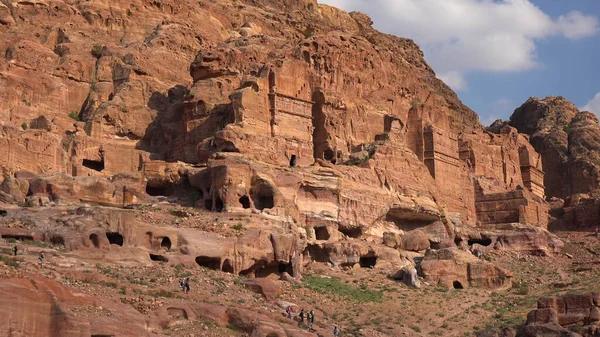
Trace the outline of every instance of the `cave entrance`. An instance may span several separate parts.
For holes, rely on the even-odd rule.
[[[377,262],[377,257],[375,256],[362,256],[364,257],[360,257],[359,262],[361,268],[374,268]]]
[[[453,288],[456,289],[464,289],[464,288],[461,282],[457,281],[454,281],[453,284]]]
[[[340,232],[348,237],[353,238],[360,238],[362,235],[362,229],[359,227],[355,227],[357,228],[340,228],[338,229]]]
[[[1,238],[6,239],[10,239],[22,241],[34,241],[34,240],[33,236],[25,235],[1,235]]]
[[[116,245],[123,246],[124,242],[124,238],[123,237],[120,233],[116,232],[108,232],[107,231],[106,236],[108,240],[111,245],[113,244]]]
[[[291,155],[289,166],[290,164],[290,167],[295,167],[296,165],[296,159],[297,161],[296,155]]]
[[[164,249],[170,250],[171,248],[171,241],[169,237],[164,237],[161,241],[161,247],[166,248]]]
[[[99,239],[97,234],[91,234],[89,237],[89,239],[92,243],[95,248],[99,248]]]
[[[308,258],[313,261],[323,263],[331,262],[329,255],[329,254],[324,248],[319,245],[315,244],[311,245],[308,245],[305,250],[304,253],[305,256],[308,255]]]
[[[221,268],[221,262],[220,258],[211,257],[205,256],[196,256],[195,261],[199,266],[214,270],[220,270]]]
[[[232,265],[230,260],[228,259],[227,259],[223,262],[222,271],[224,272],[234,274],[234,269]]]
[[[169,261],[168,258],[162,255],[153,254],[149,254],[150,258],[152,261],[167,262]]]
[[[66,246],[64,238],[62,236],[54,235],[56,236],[52,236],[50,240],[51,244],[55,246]]]
[[[147,185],[146,188],[146,193],[151,196],[169,196],[173,194],[174,190],[173,186],[153,186]]]
[[[270,209],[274,207],[274,191],[272,187],[264,182],[262,182],[255,186],[251,189],[250,194],[254,203],[255,208],[259,210]]]
[[[239,201],[240,203],[244,209],[247,209],[251,207],[250,200],[248,196],[245,195],[241,197],[240,196]]]
[[[314,227],[316,239],[319,240],[328,240],[330,237],[327,227],[323,226],[318,226],[320,227]]]
[[[470,246],[474,244],[479,244],[483,246],[487,246],[491,245],[492,241],[491,239],[487,238],[483,238],[481,239],[469,239],[468,241],[468,245]]]
[[[285,272],[293,276],[293,268],[291,264],[274,262],[267,265],[257,269],[255,273],[255,277],[260,278],[266,278],[274,276],[278,276],[279,277]]]
[[[99,161],[95,160],[83,159],[82,164],[85,167],[93,170],[98,172],[102,172],[104,169],[105,168],[105,164],[103,159]]]
[[[215,210],[218,212],[222,212],[224,208],[224,204],[222,199],[219,197],[217,197],[215,201]]]

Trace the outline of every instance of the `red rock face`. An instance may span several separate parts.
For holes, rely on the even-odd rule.
[[[597,118],[589,112],[581,112],[570,102],[561,97],[549,97],[544,99],[531,98],[512,114],[510,124],[522,132],[530,135],[531,144],[542,156],[545,175],[546,194],[550,197],[565,198],[576,193],[587,193],[597,189],[599,185],[597,164],[600,160],[598,156],[600,129]]]

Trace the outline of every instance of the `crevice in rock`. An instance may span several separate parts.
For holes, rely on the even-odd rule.
[[[462,283],[458,281],[454,281],[453,284],[453,288],[456,289],[464,289]]]

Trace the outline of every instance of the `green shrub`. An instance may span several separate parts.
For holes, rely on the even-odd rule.
[[[231,228],[237,231],[239,231],[243,229],[243,225],[240,223],[237,224],[232,226]]]
[[[28,124],[25,122],[23,122],[21,126],[23,130],[27,130],[28,128]]]
[[[91,54],[96,58],[99,59],[102,55],[103,48],[102,46],[98,44],[94,44],[91,50]]]
[[[73,111],[69,113],[69,117],[74,120],[77,121],[81,120],[79,118],[79,114],[75,111]]]
[[[413,326],[410,326],[411,329],[416,332],[420,333],[421,331],[420,327],[412,325]]]

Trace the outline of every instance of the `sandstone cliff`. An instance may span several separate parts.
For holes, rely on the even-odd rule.
[[[308,0],[204,1],[11,1],[0,3],[0,63],[0,165],[4,173],[0,186],[0,202],[9,205],[0,226],[2,239],[50,243],[72,253],[76,259],[150,268],[160,263],[197,269],[196,273],[212,272],[256,279],[274,278],[299,283],[303,274],[325,267],[340,273],[374,269],[387,276],[402,270],[418,270],[419,276],[434,285],[458,288],[481,287],[503,291],[511,287],[513,273],[477,258],[489,253],[519,252],[547,256],[559,252],[564,244],[547,229],[549,208],[542,162],[534,134],[531,139],[509,125],[498,126],[494,133],[483,130],[475,113],[463,105],[453,91],[436,77],[413,41],[376,32],[368,15],[346,12]],[[325,331],[323,326],[308,333],[277,322],[269,315],[258,317],[231,304],[212,307],[204,318],[225,326],[230,324],[255,336],[309,336]],[[40,306],[26,304],[41,311],[35,335],[68,331],[46,319],[71,299],[59,297],[58,309],[46,310],[53,299],[39,293]],[[206,307],[176,307],[167,323],[205,311]],[[19,315],[2,323],[27,334],[32,317]],[[136,308],[148,321],[147,330],[155,332],[165,314]],[[74,319],[72,332],[105,336],[88,321]],[[261,280],[244,283],[264,294],[273,306],[273,290]],[[589,115],[569,119],[574,130],[587,129]],[[573,152],[584,153],[586,141],[573,137]],[[21,275],[11,275],[6,290],[24,282]],[[174,283],[171,275],[163,278],[164,287]],[[533,134],[537,124],[523,131]]]

